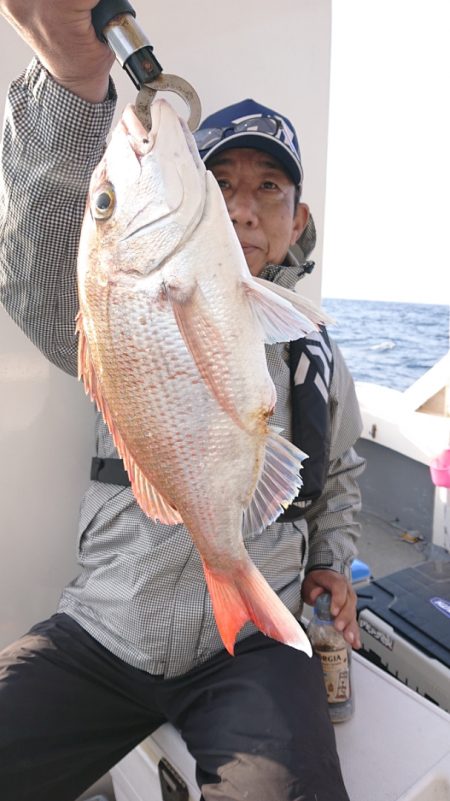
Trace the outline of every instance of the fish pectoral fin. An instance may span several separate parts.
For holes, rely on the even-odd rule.
[[[197,283],[196,289],[185,302],[178,302],[176,296],[170,297],[176,322],[186,346],[192,357],[203,380],[221,407],[233,420],[239,427],[244,428],[233,397],[228,388],[232,385],[227,376],[227,365],[231,364],[235,357],[216,326],[206,313],[207,303],[200,288]]]
[[[79,312],[76,319],[76,330],[79,335],[78,352],[78,370],[79,376],[83,381],[86,392],[96,404],[111,434],[114,443],[128,473],[133,493],[141,509],[151,518],[165,524],[171,525],[183,522],[181,516],[155,488],[144,475],[136,463],[116,427],[107,402],[101,391],[101,385],[97,378],[90,352],[88,341],[84,331],[82,314]]]
[[[288,440],[281,436],[274,430],[270,428],[267,437],[264,463],[251,501],[243,516],[243,535],[246,536],[260,532],[277,519],[284,510],[296,497],[302,485],[300,474],[301,464],[306,455]]]
[[[298,622],[286,607],[247,555],[237,568],[232,567],[229,572],[216,571],[203,561],[203,567],[217,626],[225,647],[230,654],[234,655],[234,644],[238,632],[247,621],[252,621],[259,630],[270,637],[305,652],[308,656],[312,656],[312,649],[307,636]]]
[[[243,287],[255,314],[263,328],[266,343],[271,344],[295,340],[317,330],[319,324],[329,318],[311,303],[293,292],[263,279],[254,277],[248,280],[243,281]]]

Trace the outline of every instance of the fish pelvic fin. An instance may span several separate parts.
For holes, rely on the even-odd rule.
[[[295,340],[317,330],[319,325],[331,319],[321,310],[317,309],[311,301],[307,301],[295,292],[260,278],[253,277],[243,282],[244,289],[251,304],[253,310],[263,329],[266,343],[270,344]]]
[[[310,319],[312,323],[317,326],[335,324],[335,320],[322,308],[317,306],[313,301],[300,294],[296,291],[271,282],[259,277],[254,277],[254,279],[259,285],[264,287],[292,303],[296,308]]]
[[[88,340],[84,331],[82,315],[80,311],[76,318],[76,331],[79,335],[78,352],[78,377],[83,380],[86,393],[96,404],[111,434],[113,441],[129,475],[132,490],[138,504],[147,516],[164,524],[170,525],[182,523],[182,519],[180,515],[151,483],[145,476],[132,456],[116,426],[96,374],[90,351]]]
[[[279,516],[298,494],[302,484],[300,473],[302,462],[308,456],[273,429],[269,428],[266,444],[265,457],[261,473],[249,505],[243,515],[243,535],[247,536],[261,531],[276,520]]]
[[[203,562],[205,576],[218,629],[225,647],[230,654],[234,656],[234,646],[237,633],[247,621],[252,621],[260,631],[271,638],[305,652],[308,656],[312,656],[312,649],[308,638],[299,623],[287,608],[248,556],[247,554],[244,563],[232,572],[215,571]]]

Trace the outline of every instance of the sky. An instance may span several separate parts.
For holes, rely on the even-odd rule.
[[[346,0],[333,0],[331,86],[322,292],[324,297],[335,297],[450,304],[450,122],[449,98],[450,78],[450,0]]]

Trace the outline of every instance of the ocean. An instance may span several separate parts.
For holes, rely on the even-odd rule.
[[[407,388],[449,351],[450,309],[449,305],[420,304],[326,298],[322,302],[323,308],[337,321],[335,325],[328,326],[328,331],[340,347],[354,379],[379,384],[402,391]]]

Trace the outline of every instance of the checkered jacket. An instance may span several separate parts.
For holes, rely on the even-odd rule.
[[[50,361],[73,376],[77,371],[77,345],[74,326],[78,305],[75,273],[78,241],[90,174],[102,156],[116,100],[113,87],[104,103],[88,104],[56,84],[35,59],[25,73],[9,87],[3,140],[0,189],[0,222],[2,229],[0,252],[0,300],[12,318]],[[139,508],[129,488],[92,481],[81,503],[78,543],[80,574],[64,589],[58,609],[74,617],[92,636],[124,661],[143,670],[168,677],[179,675],[200,663],[223,647],[216,626],[198,554],[184,525],[168,527],[150,521]],[[304,568],[327,567],[345,574],[355,555],[359,527],[353,517],[361,502],[356,480],[364,464],[352,448],[362,429],[353,383],[337,347],[332,345],[334,367],[331,388],[331,450],[328,477],[321,497],[309,508],[304,518],[294,522],[276,523],[245,541],[251,558],[294,615],[301,611],[300,584]],[[267,347],[268,366],[276,387],[278,399],[273,422],[290,437],[291,399],[287,344]],[[294,259],[284,269],[267,267],[265,277],[291,288],[298,281],[299,266]],[[102,458],[117,456],[108,430],[98,414],[96,425],[96,454]],[[239,634],[240,639],[255,631],[248,623]]]

